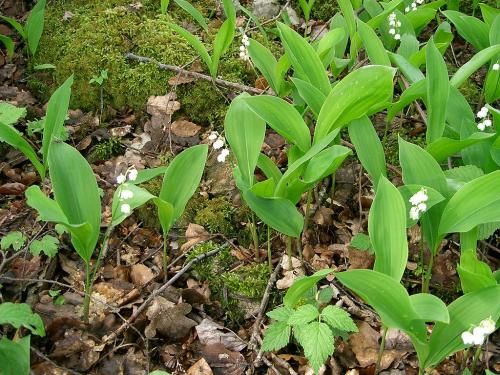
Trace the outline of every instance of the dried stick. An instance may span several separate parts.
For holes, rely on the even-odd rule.
[[[128,59],[140,62],[147,63],[151,62],[156,64],[159,69],[171,71],[185,75],[193,78],[200,79],[208,81],[213,82],[221,86],[236,90],[236,91],[245,92],[258,95],[263,93],[266,91],[257,88],[228,81],[217,78],[215,79],[208,75],[183,69],[177,66],[160,63],[156,63],[150,58],[133,54],[131,53],[126,53],[125,56]]]
[[[218,253],[223,247],[223,246],[218,247],[218,248],[206,253],[202,254],[189,262],[177,273],[170,280],[154,291],[150,295],[134,312],[127,321],[122,324],[118,329],[109,335],[103,337],[102,342],[106,344],[112,341],[117,338],[120,334],[126,330],[148,306],[154,299],[156,297],[164,291],[176,281],[185,273],[195,264],[200,262],[205,259]]]

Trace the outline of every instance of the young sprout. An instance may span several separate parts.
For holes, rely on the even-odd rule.
[[[427,210],[427,205],[425,202],[429,201],[428,200],[427,190],[425,188],[421,188],[421,190],[420,190],[411,197],[410,197],[409,201],[412,205],[412,206],[409,213],[411,219],[414,220],[418,220],[421,214]]]

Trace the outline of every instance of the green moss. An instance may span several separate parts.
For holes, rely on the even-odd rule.
[[[201,225],[210,233],[216,234],[217,233],[221,233],[227,236],[231,236],[235,234],[236,230],[233,222],[234,212],[234,207],[228,199],[224,197],[219,197],[205,201],[202,209],[198,211],[194,218],[194,223]]]
[[[208,258],[200,262],[193,266],[193,272],[199,281],[209,281],[211,285],[211,288],[215,288],[216,292],[220,285],[220,276],[223,272],[227,271],[235,259],[230,255],[230,251],[229,247],[225,247],[216,255]],[[211,241],[208,241],[195,246],[190,250],[186,256],[187,262],[201,255],[211,251],[221,246]]]
[[[161,227],[157,212],[157,209],[155,205],[151,203],[142,206],[135,210],[135,214],[137,217],[138,221],[142,222],[143,226],[150,229],[161,231]],[[139,185],[141,187],[145,189],[155,196],[159,196],[163,180],[163,176],[158,176]]]
[[[256,299],[261,298],[265,290],[269,276],[268,264],[262,263],[264,264],[254,264],[246,266],[243,266],[232,272],[226,272],[221,275],[222,280],[230,292],[249,298]]]
[[[93,148],[87,159],[91,163],[107,160],[114,156],[122,154],[124,150],[124,147],[118,139],[111,138],[101,142]]]
[[[311,10],[310,19],[328,21],[332,17],[339,11],[339,8],[336,1],[326,0],[316,0]],[[298,0],[292,0],[291,5],[300,17],[303,17],[303,13]],[[286,0],[279,1],[283,4],[286,4]]]

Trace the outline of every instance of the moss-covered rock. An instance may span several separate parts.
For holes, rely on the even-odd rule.
[[[56,2],[47,7],[45,32],[42,37],[38,52],[32,64],[51,63],[57,67],[54,75],[34,72],[28,85],[44,100],[48,99],[48,95],[71,74],[75,74],[72,96],[72,107],[95,111],[99,105],[99,89],[89,84],[89,80],[103,69],[107,69],[109,78],[103,86],[106,102],[115,108],[129,107],[135,110],[142,110],[149,96],[154,95],[162,95],[169,90],[168,79],[174,75],[169,72],[159,71],[154,63],[147,64],[132,62],[125,59],[125,53],[131,52],[152,58],[159,62],[181,66],[192,61],[196,57],[196,53],[190,45],[169,27],[168,22],[190,22],[189,17],[181,8],[173,5],[167,15],[160,15],[158,1],[154,0],[143,0],[141,10],[134,10],[129,7],[130,0],[70,0]],[[221,120],[225,111],[225,102],[218,90],[208,82],[193,84],[198,88],[194,90],[188,86],[180,91],[179,100],[186,105],[185,111],[189,116],[193,115],[196,121],[206,124]],[[220,75],[229,80],[246,83],[253,72],[238,57],[238,42],[234,41],[232,48],[221,60]],[[213,2],[209,0],[199,0],[192,3],[207,16],[213,16]],[[210,43],[221,21],[215,19],[211,24],[209,33],[200,34],[203,40]],[[63,20],[64,12],[70,12],[74,15],[68,20]],[[190,99],[192,93],[195,99]]]
[[[94,163],[107,160],[114,156],[122,154],[125,148],[124,147],[119,140],[114,138],[110,138],[101,142],[94,147],[87,158],[90,163]]]
[[[236,228],[233,219],[235,212],[235,208],[227,198],[223,197],[218,197],[205,202],[200,206],[203,206],[196,214],[194,218],[194,223],[201,225],[210,233],[216,234],[217,233],[221,233],[227,236],[233,236],[236,232]]]

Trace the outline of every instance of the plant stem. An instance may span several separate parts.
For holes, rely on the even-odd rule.
[[[83,319],[85,323],[88,323],[89,321],[90,300],[91,294],[91,275],[89,262],[86,262],[85,265],[86,271],[85,269],[86,278],[84,292],[85,292],[84,303],[83,308],[84,306],[83,315]]]
[[[301,232],[304,234],[308,228],[310,212],[311,212],[310,207],[312,200],[312,190],[309,190],[307,193],[306,204],[305,214],[303,231]]]
[[[168,278],[168,234],[166,233],[164,233],[163,238],[163,261],[164,281],[167,282]]]
[[[271,230],[269,226],[267,226],[267,251],[268,261],[269,271],[271,275],[273,271],[272,266],[272,260],[271,247],[271,243],[270,238]]]
[[[431,257],[430,258],[428,267],[425,273],[425,277],[423,286],[422,291],[424,293],[428,293],[429,291],[429,286],[432,275],[432,272],[435,254],[431,253]]]
[[[480,345],[476,350],[473,360],[471,368],[471,373],[474,375],[476,371],[476,369],[477,363],[480,357],[482,351],[482,347]]]
[[[288,260],[289,270],[292,270],[293,267],[292,262],[292,238],[289,236],[288,235],[286,240],[287,242],[287,250]]]
[[[376,375],[378,374],[380,370],[380,366],[383,354],[384,348],[385,350],[385,345],[386,337],[388,329],[387,327],[384,327],[380,348],[378,353],[376,365],[374,373]]]
[[[258,262],[260,259],[259,248],[259,244],[257,231],[255,217],[254,213],[252,211],[251,218],[251,232],[253,240],[254,249],[255,253],[255,260]]]
[[[420,232],[419,253],[419,258],[420,265],[422,272],[421,279],[422,277],[422,292],[424,292],[425,276],[425,270],[424,247],[424,242],[423,238],[422,227],[420,227]]]

